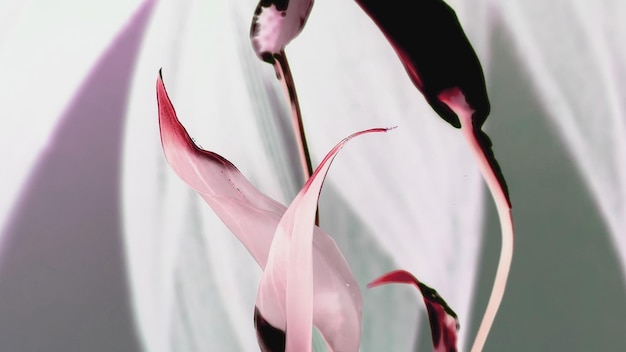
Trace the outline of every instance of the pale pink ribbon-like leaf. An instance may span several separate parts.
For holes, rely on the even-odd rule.
[[[394,48],[412,81],[438,115],[456,128],[461,128],[462,124],[457,114],[441,97],[442,92],[454,88],[462,92],[472,110],[472,124],[477,133],[482,151],[485,155],[510,206],[508,189],[500,168],[491,149],[491,142],[486,134],[480,130],[490,112],[490,104],[487,94],[483,71],[479,60],[464,32],[453,9],[441,0],[428,0],[409,4],[402,1],[356,0],[359,4],[378,26]],[[420,8],[413,8],[414,4]]]
[[[437,291],[422,283],[409,272],[402,270],[397,270],[388,273],[376,279],[367,285],[369,289],[378,286],[391,283],[402,283],[415,285],[420,291],[427,309],[431,328],[432,339],[435,352],[457,352],[457,334],[459,329],[459,325],[456,313],[450,308]]]
[[[290,41],[294,39],[302,30],[306,22],[313,5],[313,0],[261,0],[257,6],[253,19],[251,29],[251,36],[254,49],[258,57],[267,62],[274,63],[274,55],[280,53]]]
[[[262,336],[259,330],[259,339],[264,351],[283,350],[281,341],[276,341],[276,328],[286,330],[286,351],[290,352],[311,351],[313,298],[313,270],[312,245],[315,216],[320,192],[327,173],[336,155],[351,138],[367,133],[388,131],[381,128],[358,132],[344,139],[328,153],[291,204],[281,219],[273,239],[266,268],[260,284],[255,313],[256,323],[262,322],[263,331],[270,331],[271,342],[266,340],[267,336]],[[279,344],[274,348],[267,348],[273,344]],[[332,295],[326,298],[332,300]],[[274,325],[268,319],[274,320]]]
[[[199,148],[191,139],[177,117],[173,106],[168,96],[161,78],[157,82],[157,96],[159,108],[159,120],[162,145],[167,161],[177,174],[207,202],[224,223],[244,245],[263,269],[266,265],[273,235],[281,218],[286,211],[286,207],[260,192],[241,174],[233,164],[219,155]],[[362,302],[361,293],[348,265],[333,239],[316,226],[313,231],[312,254],[314,271],[313,272],[313,323],[320,331],[328,344],[338,351],[357,351],[360,341],[361,310]]]

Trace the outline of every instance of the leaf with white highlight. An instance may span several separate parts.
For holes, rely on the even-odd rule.
[[[368,288],[372,288],[378,286],[391,283],[402,283],[415,285],[420,291],[427,309],[430,322],[432,339],[435,352],[457,352],[457,333],[459,329],[459,325],[456,313],[452,310],[439,294],[433,289],[422,283],[407,271],[401,270],[395,270],[380,277],[368,284]]]
[[[302,30],[307,20],[313,4],[313,0],[261,0],[256,8],[251,27],[251,37],[254,49],[258,57],[269,63],[274,63],[274,55],[280,53],[290,41],[294,39]]]
[[[232,163],[217,154],[203,150],[195,145],[178,119],[167,94],[161,78],[157,79],[157,94],[162,145],[166,158],[172,169],[210,205],[218,216],[250,252],[261,268],[265,268],[273,236],[279,222],[286,210],[284,206],[258,191],[239,171]],[[313,322],[318,328],[327,342],[337,350],[357,351],[360,341],[361,308],[362,302],[360,291],[347,263],[333,240],[319,228],[315,226],[313,236],[313,285],[314,289],[313,302]]]
[[[259,342],[264,352],[278,350],[275,345],[286,346],[286,352],[311,351],[313,296],[312,277],[313,279],[312,239],[318,199],[326,175],[336,155],[351,138],[367,133],[388,131],[386,129],[373,129],[356,133],[344,139],[328,153],[283,215],[273,239],[266,268],[260,284],[255,313]],[[286,331],[286,344],[276,340],[276,330]],[[271,334],[263,336],[263,332],[270,330]],[[269,324],[275,329],[267,329]],[[258,329],[260,321],[262,329]]]

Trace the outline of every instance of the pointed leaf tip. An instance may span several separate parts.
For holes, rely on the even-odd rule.
[[[260,284],[256,305],[258,312],[274,327],[278,329],[284,328],[286,335],[286,352],[311,351],[313,315],[314,310],[328,311],[329,305],[337,304],[334,291],[350,287],[351,282],[345,281],[326,288],[328,292],[323,306],[313,306],[313,262],[312,257],[315,214],[320,193],[326,175],[335,157],[345,144],[353,138],[367,133],[386,132],[387,128],[375,128],[352,134],[337,144],[325,157],[290,205],[278,224],[271,246],[266,267]],[[349,330],[345,330],[346,326],[341,326],[334,322],[330,325],[316,325],[333,350],[357,350],[360,342],[360,319],[350,322]],[[342,339],[347,345],[338,345],[335,340],[328,337],[328,331],[335,335],[343,335]],[[348,299],[359,303],[352,303],[360,308],[360,295]],[[259,343],[261,347],[267,338],[261,337]],[[343,257],[339,251],[337,259],[344,261]],[[353,276],[350,281],[354,281]]]
[[[431,328],[431,333],[435,352],[446,352],[457,351],[457,334],[460,327],[458,321],[456,313],[454,312],[437,292],[437,291],[422,283],[409,272],[402,270],[397,270],[388,273],[376,279],[368,284],[367,287],[371,288],[386,284],[395,283],[411,284],[417,287],[420,291],[427,309]]]
[[[237,169],[232,163],[215,153],[201,149],[194,143],[177,117],[162,80],[158,77],[156,84],[161,141],[167,162],[181,179],[200,194],[224,223],[237,237],[253,256],[261,268],[266,268],[269,252],[276,229],[286,211],[286,207],[257,190]],[[357,351],[360,343],[362,298],[358,285],[346,261],[334,240],[319,228],[311,226],[313,231],[312,262],[315,267],[313,271],[313,322],[329,345],[336,351]],[[262,318],[273,328],[284,331],[284,316],[276,317],[263,310]],[[387,130],[382,128],[370,130],[374,132]],[[271,309],[269,313],[279,311]],[[355,135],[366,133],[366,130]],[[300,240],[300,236],[294,236]]]

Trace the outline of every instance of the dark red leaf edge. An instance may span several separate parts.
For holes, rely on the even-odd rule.
[[[441,0],[421,0],[417,1],[391,0],[355,0],[377,25],[395,50],[412,81],[434,110],[446,121],[455,127],[460,128],[478,162],[480,170],[490,190],[498,211],[502,233],[502,247],[491,295],[471,351],[481,351],[494,320],[503,296],[513,255],[514,237],[510,195],[504,176],[494,154],[491,141],[482,128],[490,109],[482,67],[453,9]]]
[[[266,267],[269,252],[276,228],[287,208],[259,191],[239,171],[232,163],[215,153],[201,149],[193,141],[178,119],[174,108],[169,98],[160,71],[156,84],[159,121],[162,146],[167,161],[177,175],[203,198],[223,222],[242,243],[262,268]],[[329,346],[336,346],[336,350],[356,351],[360,342],[361,332],[360,328],[362,299],[360,290],[347,262],[333,239],[316,225],[313,229],[314,284],[314,310],[313,315],[314,323]],[[329,295],[334,297],[331,303],[328,300]],[[369,132],[363,131],[357,134]]]
[[[404,270],[397,270],[388,273],[376,279],[367,285],[368,289],[386,284],[397,283],[411,284],[417,287],[421,293],[426,306],[430,323],[432,339],[435,352],[457,352],[457,335],[460,327],[456,313],[452,310],[441,296],[432,288],[422,283],[410,273]]]

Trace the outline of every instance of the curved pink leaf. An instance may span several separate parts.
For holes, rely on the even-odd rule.
[[[307,20],[313,4],[313,0],[261,0],[257,6],[253,17],[250,34],[254,50],[259,58],[269,63],[274,63],[274,55],[280,53],[290,41],[294,39],[302,30]]]
[[[313,269],[312,250],[313,232],[319,195],[326,175],[336,155],[350,139],[366,133],[379,132],[384,132],[388,130],[380,128],[358,132],[344,139],[327,154],[318,167],[288,208],[279,223],[271,245],[268,261],[260,284],[256,305],[255,316],[265,321],[271,316],[273,321],[279,323],[273,326],[285,326],[286,336],[286,352],[311,352],[313,299]],[[268,345],[263,336],[259,336],[262,348]]]
[[[431,328],[432,339],[435,352],[452,352],[457,351],[457,335],[459,328],[457,316],[454,312],[437,292],[437,291],[418,281],[413,275],[406,271],[402,270],[395,270],[380,277],[368,284],[369,288],[391,283],[402,283],[415,285],[420,291],[427,309]]]
[[[207,202],[224,223],[244,245],[262,268],[266,267],[270,246],[279,221],[286,211],[286,207],[260,192],[245,178],[233,164],[219,155],[202,149],[195,145],[178,119],[173,106],[168,96],[160,76],[156,84],[162,146],[167,160],[174,171]],[[361,307],[362,303],[361,293],[348,265],[333,239],[316,226],[313,233],[313,322],[320,331],[328,343],[337,351],[357,351],[360,340]],[[282,328],[270,317],[265,317],[268,325],[275,328]]]

